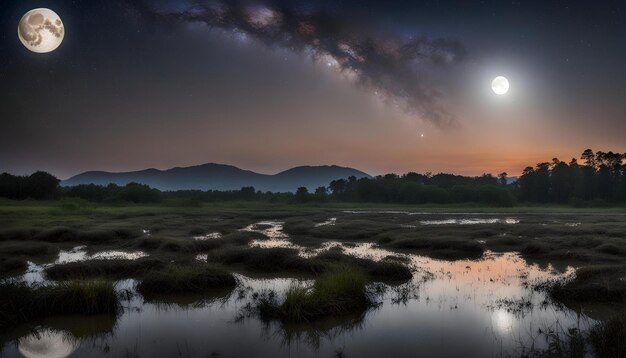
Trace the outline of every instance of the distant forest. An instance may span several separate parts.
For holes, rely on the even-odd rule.
[[[403,175],[389,174],[372,178],[353,178],[333,180],[327,187],[322,186],[310,193],[306,187],[301,187],[294,193],[277,193],[256,191],[254,187],[246,187],[233,191],[212,191],[188,190],[164,192],[139,183],[132,183],[122,186],[112,184],[104,186],[90,184],[67,187],[59,186],[60,181],[50,174],[40,171],[28,176],[17,176],[6,173],[0,174],[0,197],[21,200],[25,199],[46,200],[77,198],[89,201],[109,203],[120,202],[147,203],[169,202],[192,206],[207,202],[238,201],[257,201],[297,203],[330,201],[411,204],[434,203],[440,204],[455,203],[475,203],[499,206],[512,206],[519,203],[558,204],[569,204],[575,206],[602,206],[626,203],[626,154],[599,151],[594,153],[590,148],[581,154],[582,165],[574,158],[568,163],[555,158],[550,162],[539,163],[534,167],[527,167],[516,181],[509,183],[506,173],[501,173],[496,177],[490,174],[472,177],[441,173],[433,175],[429,173],[421,174],[411,172]]]

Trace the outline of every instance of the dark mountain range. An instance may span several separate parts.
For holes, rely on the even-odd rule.
[[[311,191],[320,186],[327,186],[332,180],[354,176],[358,178],[371,176],[361,171],[350,168],[335,166],[305,166],[297,167],[272,175],[262,174],[228,165],[209,163],[202,165],[187,167],[178,167],[166,170],[150,169],[138,171],[116,173],[100,171],[92,171],[79,174],[61,182],[62,186],[72,186],[82,184],[90,184],[107,185],[111,183],[122,185],[132,182],[142,183],[164,191],[192,189],[207,190],[238,190],[244,186],[254,186],[257,190],[266,191],[281,192],[294,191],[301,186],[305,186]]]

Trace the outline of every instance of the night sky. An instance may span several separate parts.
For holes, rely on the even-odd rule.
[[[626,152],[626,3],[622,1],[274,1],[135,1],[1,0],[0,13],[0,170],[22,175],[42,169],[63,178],[88,170],[124,171],[154,167],[161,169],[212,162],[229,164],[269,174],[298,165],[334,164],[354,167],[375,175],[388,172],[450,172],[473,175],[505,171],[517,176],[525,166],[556,157],[568,161],[586,149]],[[53,9],[65,23],[65,38],[59,49],[47,54],[32,53],[19,42],[16,26],[26,11],[40,7]],[[500,74],[509,78],[511,89],[500,97],[491,91],[491,80]]]

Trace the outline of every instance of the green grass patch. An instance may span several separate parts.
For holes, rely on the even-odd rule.
[[[147,273],[141,280],[137,287],[138,291],[145,297],[148,297],[160,294],[177,293],[188,293],[208,291],[214,289],[235,287],[237,282],[233,275],[224,269],[214,266],[206,264],[196,264],[194,265],[170,265],[161,270],[155,270]]]
[[[461,239],[453,237],[421,237],[412,237],[404,238],[394,241],[389,242],[383,245],[390,248],[415,251],[422,254],[436,258],[453,260],[464,259],[476,259],[482,257],[486,247],[475,240]]]
[[[294,286],[289,289],[283,302],[279,304],[273,299],[265,297],[259,300],[257,307],[260,317],[265,320],[277,319],[286,322],[309,322],[326,317],[363,313],[375,304],[365,291],[366,277],[360,271],[343,270],[324,275],[315,281],[312,287]]]
[[[31,320],[53,315],[70,314],[81,314],[85,315],[104,314],[116,315],[121,308],[118,296],[111,282],[107,281],[96,280],[94,281],[69,281],[49,286],[31,287],[25,284],[9,282],[0,284],[0,325],[0,329],[6,329],[18,324]]]
[[[594,266],[584,267],[577,270],[575,279],[564,282],[559,282],[552,286],[549,293],[556,299],[561,301],[576,302],[603,302],[626,303],[626,266],[601,265],[603,266]]]
[[[246,270],[256,272],[296,272],[302,274],[318,275],[348,268],[362,272],[369,279],[384,281],[403,281],[412,278],[412,272],[406,265],[396,261],[390,260],[377,261],[351,256],[335,250],[331,250],[320,254],[315,257],[308,259],[301,257],[296,249],[280,248],[254,248],[242,247],[236,248],[231,247],[212,253],[209,257],[211,261],[215,261],[227,265],[242,265]]]
[[[344,268],[350,268],[359,270],[367,275],[369,279],[384,281],[405,281],[412,278],[412,273],[408,266],[400,262],[393,260],[385,260],[377,261],[348,255],[336,250],[330,250],[323,253],[310,260],[318,266],[325,266],[327,271],[331,271]]]
[[[52,280],[83,279],[97,277],[105,277],[117,279],[126,278],[135,278],[153,270],[162,268],[166,266],[166,262],[163,260],[148,258],[142,258],[135,260],[118,259],[108,260],[92,260],[66,263],[56,265],[46,268],[45,272],[47,277]]]
[[[242,266],[247,270],[255,272],[295,272],[313,274],[325,272],[329,269],[322,264],[300,257],[297,250],[285,248],[232,247],[228,247],[221,250],[214,252],[209,255],[210,261],[218,262],[227,265],[235,265]]]

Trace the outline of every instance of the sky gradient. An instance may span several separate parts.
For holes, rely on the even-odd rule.
[[[228,1],[76,1],[10,0],[0,3],[0,171],[23,174],[43,169],[63,178],[88,170],[124,171],[154,167],[161,169],[212,162],[229,164],[269,174],[299,165],[338,164],[377,174],[392,172],[449,172],[472,175],[505,171],[516,176],[527,166],[556,157],[568,161],[586,149],[626,152],[626,71],[626,4],[615,1],[594,2],[442,1]],[[58,13],[65,25],[65,40],[57,50],[48,54],[34,54],[23,47],[17,37],[17,24],[24,13],[35,7],[47,7]],[[506,75],[512,86],[505,96],[496,96],[489,85],[496,75]]]

